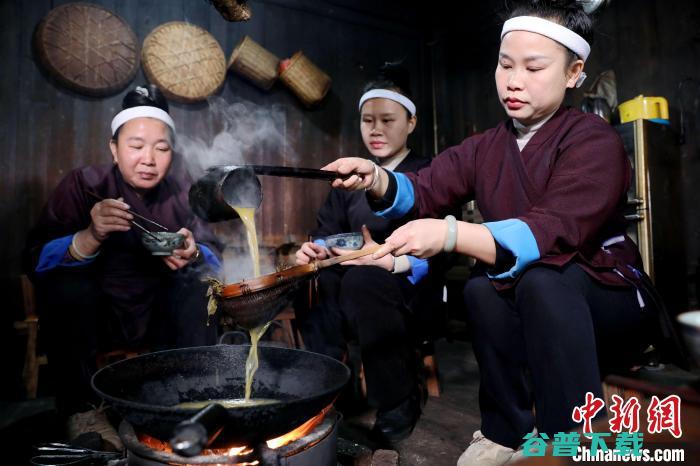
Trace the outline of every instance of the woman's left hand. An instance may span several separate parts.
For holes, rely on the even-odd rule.
[[[177,270],[182,268],[189,264],[198,258],[198,252],[192,232],[185,228],[181,228],[177,233],[184,235],[185,239],[182,248],[173,250],[172,255],[163,257],[163,260],[168,267],[172,270]]]
[[[379,259],[372,259],[372,255],[368,253],[368,255],[341,263],[342,266],[351,265],[368,265],[380,267],[391,272],[394,268],[394,257],[387,255]],[[364,241],[363,250],[377,245],[377,243],[373,240],[367,227],[363,225],[362,230]],[[337,248],[332,248],[333,253],[340,256],[355,252],[352,250]]]
[[[426,258],[431,257],[441,252],[444,245],[447,232],[447,221],[440,219],[419,219],[407,223],[396,230],[387,238],[383,246],[371,256],[375,259],[379,259],[384,257],[389,254],[395,256],[406,255],[406,254],[421,258]]]

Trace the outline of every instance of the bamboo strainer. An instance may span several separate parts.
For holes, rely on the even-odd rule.
[[[321,101],[325,96],[330,88],[331,82],[331,78],[319,68],[300,51],[297,51],[289,60],[287,67],[281,71],[280,76],[281,81],[299,98],[306,107],[311,107]]]
[[[238,74],[248,79],[254,84],[262,89],[267,90],[271,88],[278,77],[279,62],[279,58],[253,40],[249,36],[245,36],[234,49],[229,60],[229,69]]]
[[[226,60],[222,49],[214,37],[205,30],[197,26],[183,22],[169,22],[155,28],[144,40],[142,55],[142,61],[145,74],[149,80],[159,86],[166,96],[181,102],[190,103],[204,100],[218,90],[224,82],[226,73]]]
[[[209,313],[215,312],[217,308],[222,310],[228,315],[240,326],[247,329],[252,329],[273,320],[290,302],[294,293],[305,280],[311,278],[313,274],[324,268],[371,254],[378,250],[381,245],[376,245],[344,255],[289,268],[285,270],[228,285],[224,285],[216,281],[212,280],[208,293],[210,298]]]

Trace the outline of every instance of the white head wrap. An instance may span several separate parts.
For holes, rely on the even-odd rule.
[[[363,105],[367,100],[375,98],[385,98],[397,102],[406,108],[413,117],[416,113],[416,106],[409,98],[397,92],[386,89],[374,89],[364,93],[360,99],[358,108],[361,110]]]
[[[583,37],[571,30],[559,24],[540,17],[530,16],[518,16],[505,21],[501,34],[501,41],[508,32],[518,30],[531,32],[543,35],[563,45],[572,51],[585,62],[590,54],[591,49],[589,44]],[[586,77],[586,73],[581,73],[575,87],[580,87]]]
[[[158,107],[150,106],[138,106],[123,110],[114,117],[111,123],[112,136],[114,135],[117,129],[126,122],[136,118],[145,117],[154,118],[162,121],[170,127],[175,133],[175,126],[174,122],[168,113]]]

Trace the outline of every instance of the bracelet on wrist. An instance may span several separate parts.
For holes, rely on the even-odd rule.
[[[95,258],[99,255],[100,251],[99,249],[92,255],[83,254],[77,246],[76,239],[78,233],[75,233],[72,238],[71,244],[72,252],[69,247],[69,254],[79,261],[91,260]]]
[[[443,247],[443,251],[448,253],[453,251],[456,245],[457,239],[457,223],[456,219],[453,215],[449,215],[444,218],[447,223],[447,230],[445,239]]]
[[[373,167],[373,179],[371,184],[367,187],[365,189],[366,192],[372,191],[376,185],[379,181],[380,174],[379,171],[379,167],[375,162],[371,161],[370,162],[372,163]]]

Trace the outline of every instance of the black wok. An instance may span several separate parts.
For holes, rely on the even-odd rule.
[[[218,345],[156,352],[117,362],[103,368],[93,376],[92,384],[97,393],[126,419],[138,431],[166,441],[172,437],[174,426],[194,415],[199,410],[173,407],[180,402],[240,398],[244,397],[245,375],[244,368],[250,345]],[[259,346],[259,368],[254,377],[252,397],[276,399],[279,403],[258,406],[227,408],[228,417],[221,432],[213,446],[233,443],[254,445],[264,440],[277,437],[294,429],[318,413],[331,402],[349,379],[349,370],[344,364],[327,356],[300,350]]]

